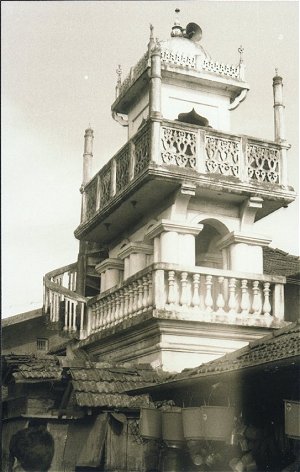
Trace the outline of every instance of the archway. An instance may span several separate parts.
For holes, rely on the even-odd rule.
[[[217,220],[213,219],[206,219],[198,222],[203,224],[203,228],[199,235],[196,238],[195,244],[196,256],[196,265],[200,266],[223,269],[227,269],[227,262],[224,258],[224,254],[218,247],[218,242],[229,232],[227,228],[224,224]]]

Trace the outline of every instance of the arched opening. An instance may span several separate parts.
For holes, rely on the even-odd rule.
[[[203,224],[203,229],[196,238],[195,244],[196,252],[196,265],[199,266],[209,267],[223,269],[227,268],[227,264],[224,259],[224,255],[218,246],[218,242],[228,233],[228,229],[220,221],[212,219],[208,219],[200,222]]]

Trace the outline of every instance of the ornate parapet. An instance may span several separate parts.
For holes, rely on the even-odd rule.
[[[177,180],[180,185],[184,175],[196,185],[204,180],[207,185],[215,186],[217,191],[225,191],[230,185],[230,192],[246,192],[249,197],[258,195],[264,199],[264,206],[267,198],[278,198],[278,191],[282,193],[282,202],[286,197],[291,202],[294,198],[294,192],[287,186],[286,163],[288,145],[246,136],[226,133],[210,128],[169,120],[155,120],[149,119],[141,128],[99,172],[83,188],[83,208],[81,225],[87,225],[105,212],[114,202],[121,201],[128,192],[132,192],[135,185],[139,185],[143,176],[153,173],[152,179],[158,174],[170,179]],[[156,127],[154,134],[153,123]]]

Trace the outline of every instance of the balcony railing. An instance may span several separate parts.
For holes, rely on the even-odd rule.
[[[44,280],[44,301],[43,305],[45,314],[49,314],[49,322],[54,323],[63,322],[63,330],[67,333],[72,334],[79,333],[80,340],[85,337],[85,306],[88,299],[75,293],[76,288],[77,270],[77,264],[75,263],[70,265],[57,269],[45,275]]]
[[[172,319],[245,325],[252,326],[276,327],[284,319],[284,304],[283,289],[286,278],[273,276],[244,274],[231,271],[200,267],[193,268],[163,263],[155,263],[131,277],[120,286],[110,290],[88,301],[89,313],[88,318],[87,335],[104,330],[141,315],[150,310],[154,310],[153,316]]]
[[[132,182],[138,178],[145,169],[149,168],[151,163],[168,168],[170,173],[174,172],[174,166],[184,169],[194,170],[200,176],[217,176],[221,179],[233,181],[237,183],[258,184],[266,184],[269,190],[273,184],[286,185],[286,147],[276,143],[245,136],[225,133],[209,128],[205,128],[179,122],[165,120],[159,123],[159,139],[153,135],[152,120],[148,121],[94,177],[84,188],[84,202],[83,223],[88,221],[104,208],[116,197],[124,192]]]

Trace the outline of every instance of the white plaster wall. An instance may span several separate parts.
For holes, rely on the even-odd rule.
[[[230,130],[230,113],[228,109],[230,101],[228,96],[216,93],[209,92],[203,89],[199,90],[168,84],[162,84],[162,100],[161,104],[163,117],[172,120],[176,120],[179,113],[188,112],[194,108],[197,113],[209,120],[210,126],[217,129],[221,129],[225,132]]]
[[[212,201],[206,200],[197,200],[193,199],[193,202],[189,206],[188,210],[187,219],[188,223],[192,224],[196,224],[208,219],[214,219],[220,221],[228,230],[228,232],[235,231],[239,231],[240,227],[240,211],[238,206],[226,203]]]
[[[138,101],[133,107],[128,114],[128,139],[130,139],[137,131],[142,122],[143,119],[147,119],[149,114],[149,96],[147,91]]]

